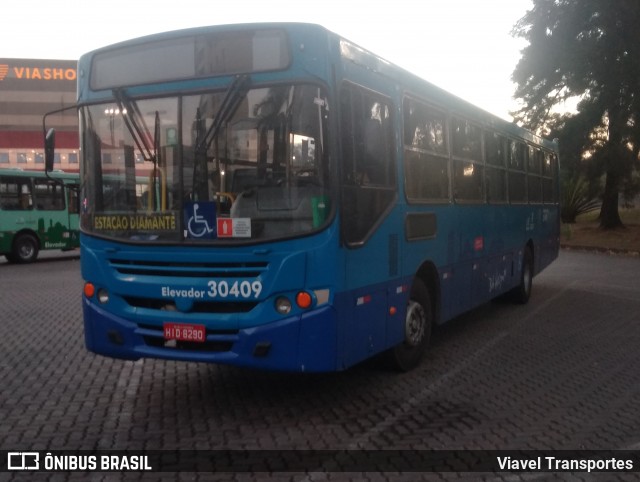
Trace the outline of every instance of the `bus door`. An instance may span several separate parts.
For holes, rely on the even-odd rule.
[[[65,187],[67,199],[68,226],[69,236],[68,240],[69,244],[69,248],[79,247],[79,224],[80,202],[80,189],[78,184],[66,184]]]
[[[402,340],[403,332],[402,319],[392,327],[388,318],[390,300],[395,296],[395,286],[391,289],[392,279],[399,276],[399,239],[402,225],[400,217],[391,215],[397,200],[394,136],[395,132],[393,107],[390,96],[362,86],[365,78],[370,81],[371,73],[362,71],[359,83],[343,82],[340,93],[341,173],[341,221],[342,243],[345,250],[345,276],[347,317],[344,322],[343,359],[350,365]]]
[[[33,181],[35,210],[38,222],[38,233],[43,249],[66,249],[77,246],[77,232],[78,226],[77,213],[73,224],[71,219],[69,199],[67,197],[68,186],[59,180],[43,178],[35,178]]]

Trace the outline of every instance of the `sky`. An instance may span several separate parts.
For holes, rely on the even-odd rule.
[[[113,43],[157,32],[209,25],[252,22],[289,21],[317,23],[458,96],[507,120],[511,120],[509,112],[518,108],[512,97],[515,87],[510,77],[525,46],[524,40],[511,37],[512,26],[532,7],[532,0],[232,0],[225,1],[215,0],[93,0],[89,2],[78,0],[3,0],[0,34],[0,58],[77,59],[85,52]]]

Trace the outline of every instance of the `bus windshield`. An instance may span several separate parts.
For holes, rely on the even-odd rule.
[[[250,86],[247,78],[237,77],[228,89],[191,95],[132,100],[124,91],[114,91],[114,102],[84,106],[81,110],[83,137],[82,229],[88,233],[131,241],[162,242],[224,242],[278,239],[311,233],[324,225],[331,207],[330,190],[331,182],[326,145],[328,101],[322,88],[308,84],[292,84],[261,87]]]

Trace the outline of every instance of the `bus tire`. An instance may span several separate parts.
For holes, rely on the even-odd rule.
[[[515,302],[521,304],[526,304],[529,300],[532,292],[533,280],[533,255],[531,249],[527,246],[524,251],[520,276],[520,283],[511,292],[511,299]]]
[[[14,241],[12,252],[10,256],[12,262],[23,264],[30,263],[37,259],[39,248],[37,239],[33,235],[24,233],[17,236]]]
[[[421,279],[416,278],[412,286],[405,319],[405,339],[387,352],[387,361],[392,368],[402,372],[406,372],[416,367],[422,359],[430,341],[433,324],[433,310],[429,291]]]

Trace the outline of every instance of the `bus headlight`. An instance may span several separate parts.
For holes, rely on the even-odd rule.
[[[282,315],[286,315],[290,313],[292,308],[292,306],[291,302],[288,298],[284,297],[278,297],[275,302],[275,308],[278,313]]]
[[[102,304],[106,304],[109,300],[109,295],[107,290],[103,289],[99,289],[97,292],[97,297],[98,301]]]

